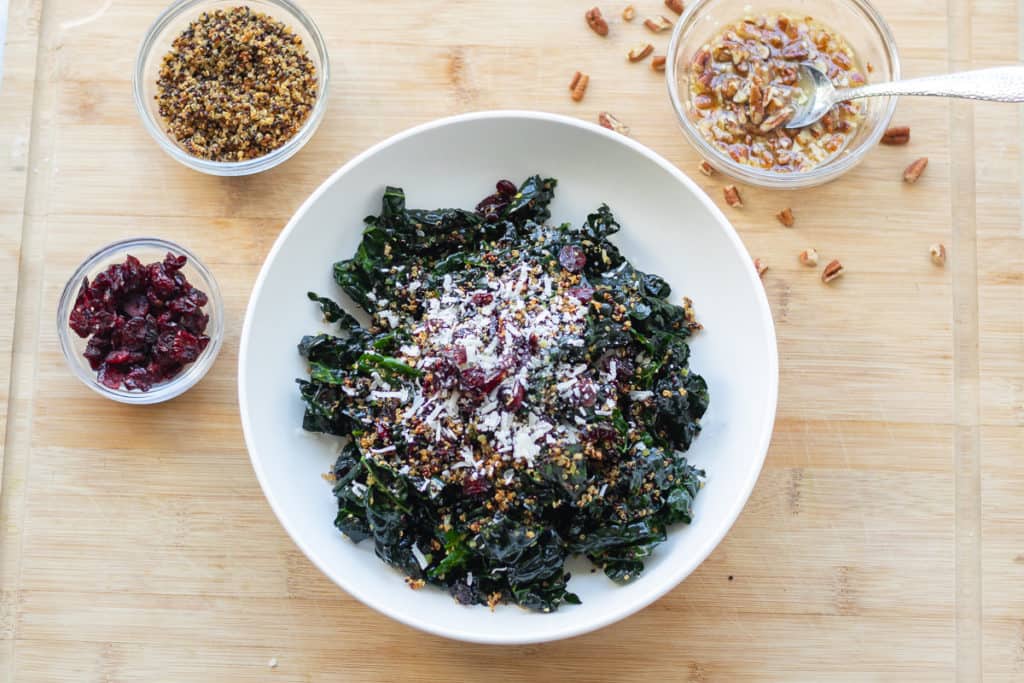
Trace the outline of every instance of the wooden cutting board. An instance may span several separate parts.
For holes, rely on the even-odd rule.
[[[0,485],[0,681],[776,680],[1024,680],[1024,224],[1021,217],[1024,120],[1020,107],[921,100],[901,102],[895,121],[912,126],[911,145],[876,149],[857,170],[827,187],[786,194],[742,187],[746,207],[726,210],[752,253],[770,264],[765,281],[778,329],[782,373],[778,421],[766,467],[745,512],[719,548],[686,582],[646,610],[604,630],[566,642],[504,648],[458,644],[410,630],[362,606],[325,579],[292,544],[270,511],[251,472],[239,425],[235,394],[236,351],[245,302],[262,260],[292,211],[331,171],[365,147],[414,124],[462,111],[530,107],[592,120],[608,109],[631,126],[633,136],[681,166],[720,203],[723,180],[694,174],[698,159],[676,128],[660,75],[625,60],[627,48],[650,37],[662,53],[668,38],[616,20],[622,4],[604,5],[613,33],[603,40],[585,28],[586,2],[443,0],[408,2],[304,1],[328,38],[335,77],[327,119],[309,146],[284,166],[256,178],[220,179],[196,174],[167,158],[143,131],[130,98],[129,76],[140,37],[165,3],[150,0],[12,0],[0,101],[0,390],[0,427],[5,428]],[[213,268],[226,296],[228,338],[213,372],[184,398],[154,408],[126,407],[97,398],[69,374],[57,346],[54,312],[63,283],[84,256],[112,240],[139,234],[158,234],[189,245]],[[896,34],[908,76],[1022,60],[1020,0],[878,0]],[[828,287],[795,257],[807,245],[844,263],[848,274]],[[585,101],[570,102],[566,84],[576,68],[593,75]],[[902,169],[918,155],[932,160],[917,186],[900,182]],[[951,253],[945,269],[931,265],[928,247],[943,241]],[[636,3],[640,17],[668,12],[654,0]],[[772,216],[792,206],[797,225],[785,229]]]

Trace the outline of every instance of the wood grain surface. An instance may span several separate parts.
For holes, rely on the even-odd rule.
[[[144,0],[12,0],[0,111],[0,681],[146,681],[649,680],[653,681],[1024,680],[1024,221],[1022,217],[1024,120],[1020,107],[909,99],[900,103],[895,120],[914,129],[910,146],[878,148],[856,170],[829,186],[786,194],[744,187],[745,208],[725,208],[752,254],[768,261],[765,282],[778,330],[782,375],[777,427],[764,472],[744,513],[722,544],[686,582],[643,612],[599,632],[556,644],[503,648],[458,644],[413,631],[364,607],[328,582],[293,545],[273,516],[253,476],[242,440],[235,395],[238,335],[250,287],[273,240],[296,207],[331,171],[367,146],[412,125],[452,113],[493,108],[535,108],[591,119],[608,109],[632,127],[632,135],[690,172],[720,205],[722,179],[695,174],[698,159],[676,128],[660,74],[625,61],[626,50],[650,34],[616,20],[624,3],[603,6],[613,29],[605,40],[585,28],[586,2],[446,0],[371,2],[304,0],[328,40],[335,77],[326,119],[312,142],[286,165],[257,177],[225,180],[196,174],[167,158],[143,131],[130,96],[129,77],[140,38],[165,3]],[[183,398],[153,408],[121,406],[95,396],[68,372],[58,347],[54,318],[59,291],[82,257],[112,240],[151,233],[183,242],[213,267],[225,296],[228,338],[207,379]],[[897,36],[907,76],[1022,60],[1022,6],[1018,0],[877,0]],[[796,260],[807,245],[843,262],[848,273],[828,287]],[[576,68],[593,76],[584,102],[571,102],[565,85]],[[900,182],[902,168],[919,155],[932,161],[917,186]],[[928,246],[941,240],[951,251],[946,269],[931,265]],[[655,0],[635,3],[640,17],[668,12]],[[772,216],[788,204],[797,224],[785,229]],[[653,38],[663,54],[668,35]]]

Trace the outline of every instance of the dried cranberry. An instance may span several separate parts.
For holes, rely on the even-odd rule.
[[[125,285],[124,274],[122,266],[117,264],[113,264],[107,268],[105,272],[107,279],[110,282],[108,291],[114,295],[119,294],[125,290]]]
[[[489,393],[494,389],[504,380],[507,375],[507,369],[503,368],[488,376],[481,387],[483,393]]]
[[[525,397],[525,390],[521,383],[516,380],[511,389],[507,391],[503,401],[508,411],[513,412],[517,411],[521,406]]]
[[[115,341],[120,346],[130,349],[139,349],[148,347],[156,341],[158,334],[158,330],[155,324],[145,317],[133,317],[124,323],[123,327],[119,332]]]
[[[451,346],[448,352],[448,358],[456,365],[461,366],[466,364],[467,360],[467,353],[465,347],[459,344]]]
[[[150,307],[150,303],[145,293],[141,292],[127,296],[122,303],[121,308],[126,315],[133,317],[144,317],[148,312]]]
[[[486,479],[475,474],[473,474],[464,478],[463,485],[463,494],[468,497],[481,497],[487,493],[490,489],[490,484]]]
[[[514,196],[518,191],[517,187],[511,180],[503,179],[496,182],[496,189],[498,194],[506,196]]]
[[[567,270],[574,273],[579,272],[585,267],[587,259],[584,251],[579,247],[575,245],[566,245],[561,248],[558,257],[560,264]]]
[[[183,364],[194,362],[201,351],[198,338],[191,333],[183,329],[179,329],[176,333],[172,349],[172,358],[176,363]]]
[[[164,381],[169,380],[181,373],[183,366],[175,364],[172,364],[163,368],[163,377]]]
[[[188,298],[199,307],[205,306],[208,302],[208,298],[206,294],[200,290],[192,287],[187,294]]]
[[[378,422],[375,426],[376,433],[378,437],[382,440],[386,441],[390,440],[391,434],[390,429],[388,425],[382,422]]]
[[[495,297],[489,292],[478,292],[472,295],[471,301],[475,305],[480,306],[484,306],[491,303]]]
[[[618,436],[617,430],[610,424],[606,422],[592,424],[587,426],[581,435],[581,439],[586,442],[607,443],[614,442]]]
[[[89,292],[89,281],[88,277],[84,277],[75,301],[74,307],[81,307],[89,304],[91,298]]]
[[[92,316],[89,310],[83,306],[76,306],[72,311],[69,317],[69,325],[74,332],[83,338],[87,337],[92,331]]]
[[[201,334],[206,328],[209,321],[209,316],[200,312],[189,315],[183,315],[179,317],[178,324],[183,328],[196,335]]]
[[[90,367],[94,370],[99,370],[110,349],[110,343],[102,338],[94,337],[88,341],[85,349],[82,355],[90,362]]]
[[[114,333],[120,326],[120,319],[113,314],[105,310],[101,310],[93,315],[92,319],[91,328],[94,335],[108,337]]]
[[[148,266],[151,287],[157,296],[165,300],[173,298],[177,291],[178,285],[173,278],[165,270],[163,264],[155,263]]]
[[[531,333],[528,341],[528,345],[531,353],[537,353],[540,347],[539,340],[537,334]]]
[[[144,367],[135,367],[125,376],[124,381],[125,388],[132,390],[136,390],[145,392],[150,390],[155,380]]]
[[[187,262],[187,257],[183,255],[178,255],[176,256],[170,252],[168,252],[163,261],[164,269],[169,272],[179,270],[185,266]]]
[[[109,364],[104,364],[100,369],[98,375],[99,382],[110,389],[119,389],[124,378],[125,372]]]
[[[485,372],[478,367],[471,367],[462,371],[459,378],[461,389],[468,391],[478,391],[483,392],[483,387],[487,381],[487,376]]]
[[[597,393],[593,383],[589,380],[584,379],[579,381],[579,386],[578,390],[579,394],[579,404],[584,407],[591,407],[596,404],[597,397]]]
[[[176,317],[171,311],[163,311],[156,319],[156,325],[160,333],[170,330],[176,329],[178,326],[176,322]]]
[[[105,292],[110,288],[110,279],[106,272],[100,272],[95,277],[89,289],[90,295],[93,299],[100,299]]]
[[[105,361],[108,365],[122,365],[128,363],[132,356],[132,352],[122,349],[112,351],[106,356]]]
[[[489,223],[495,223],[499,221],[501,212],[508,206],[509,202],[508,197],[498,194],[493,194],[483,199],[475,208],[475,213],[483,218]]]
[[[570,288],[568,291],[569,295],[577,299],[584,304],[589,304],[592,299],[593,299],[594,289],[588,285],[579,285]]]

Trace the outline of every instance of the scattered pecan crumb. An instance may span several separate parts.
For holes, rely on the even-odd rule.
[[[759,277],[763,278],[764,274],[768,271],[768,266],[766,262],[759,258],[754,258],[753,263]]]
[[[635,18],[636,12],[634,6],[630,4],[626,6],[622,12],[622,19],[627,22],[631,22]]]
[[[697,331],[703,329],[703,327],[700,323],[696,321],[696,317],[693,306],[692,300],[688,297],[684,296],[683,298],[684,320],[688,329],[692,331]]]
[[[685,9],[684,4],[682,0],[664,0],[665,6],[675,13],[681,15]]]
[[[723,188],[724,197],[727,204],[732,207],[742,207],[743,203],[738,188],[734,185],[728,185]]]
[[[707,176],[711,176],[715,173],[714,169],[708,161],[702,160],[699,166],[700,172]]]
[[[934,243],[929,250],[931,259],[934,264],[940,267],[944,267],[946,260],[946,247],[941,243]]]
[[[866,70],[869,74],[874,72],[874,67],[873,65],[870,61],[865,64]]]
[[[791,208],[787,207],[776,214],[776,218],[786,227],[791,227],[794,225],[795,219]]]
[[[425,580],[421,579],[415,579],[406,575],[405,579],[405,583],[413,590],[419,590],[425,586]]]
[[[839,260],[833,260],[827,265],[826,265],[822,273],[821,278],[824,283],[829,283],[839,277],[844,273],[844,269]]]
[[[904,172],[903,177],[904,181],[911,184],[916,183],[923,173],[928,163],[928,157],[920,157],[909,165]]]
[[[630,128],[609,112],[600,112],[598,116],[598,121],[601,126],[609,129],[624,135],[628,135],[630,131]]]
[[[803,250],[799,255],[799,260],[803,265],[813,267],[817,265],[818,261],[818,252],[813,247]]]
[[[910,139],[910,130],[909,126],[893,126],[886,130],[881,139],[881,144],[892,145],[904,145],[908,143]]]
[[[644,26],[653,32],[658,33],[670,29],[673,25],[670,20],[663,16],[659,15],[658,17],[645,19]]]
[[[585,18],[589,27],[596,33],[603,37],[608,35],[609,29],[607,22],[603,17],[599,8],[595,6],[585,13]]]
[[[571,97],[573,100],[578,102],[582,100],[589,83],[589,75],[576,70],[569,86],[571,93]]]
[[[494,592],[488,595],[487,604],[492,612],[496,609],[494,608],[502,601],[502,597],[500,592]]]
[[[649,43],[642,43],[630,49],[627,55],[630,62],[637,62],[642,60],[652,53],[654,49],[653,45]]]
[[[659,56],[652,57],[651,68],[656,71],[665,71],[666,56]]]

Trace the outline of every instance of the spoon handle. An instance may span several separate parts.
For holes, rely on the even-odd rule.
[[[875,96],[900,95],[954,97],[960,98],[1004,102],[1024,102],[1024,65],[1016,65],[969,71],[875,84],[852,89],[837,90],[835,101]]]

